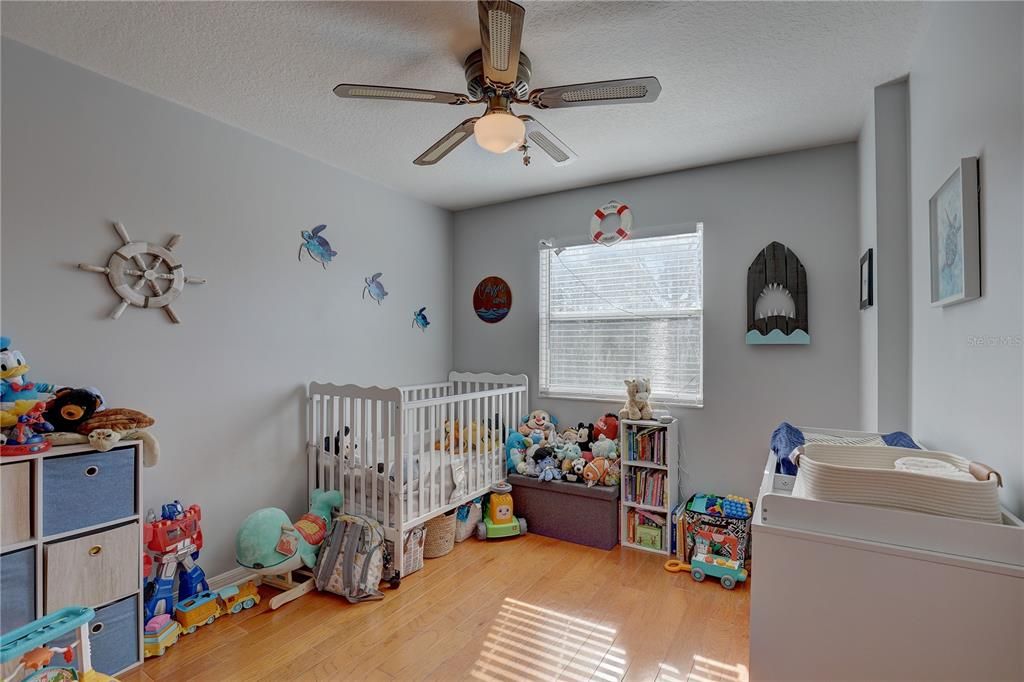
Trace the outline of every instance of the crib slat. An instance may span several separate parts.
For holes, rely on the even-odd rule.
[[[370,459],[371,472],[370,477],[370,499],[371,517],[379,521],[377,499],[378,464],[381,433],[380,428],[380,417],[381,401],[373,400],[371,410],[372,424],[370,446],[370,451],[372,455]],[[381,523],[386,526],[386,520]],[[386,469],[383,476],[387,476]]]
[[[420,463],[418,476],[419,488],[419,510],[421,514],[425,511],[425,485],[426,467],[424,461],[425,457],[424,442],[426,416],[424,407],[417,408],[419,427],[419,449],[418,454]]]

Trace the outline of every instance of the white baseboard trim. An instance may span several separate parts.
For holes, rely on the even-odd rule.
[[[236,568],[212,577],[207,580],[211,590],[215,591],[231,585],[237,585],[254,579],[260,585],[260,575],[251,570],[243,567],[236,567]]]

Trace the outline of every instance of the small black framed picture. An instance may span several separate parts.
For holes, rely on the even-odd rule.
[[[860,309],[864,310],[874,305],[873,294],[873,248],[868,248],[860,259]]]

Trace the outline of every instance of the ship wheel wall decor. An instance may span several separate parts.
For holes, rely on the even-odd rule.
[[[173,234],[165,247],[146,242],[132,241],[122,223],[114,223],[115,230],[124,244],[112,253],[106,267],[83,264],[77,265],[82,270],[106,275],[111,286],[121,300],[111,313],[110,318],[117,320],[129,305],[144,308],[162,308],[172,322],[176,324],[182,322],[170,305],[182,293],[185,284],[206,284],[205,278],[185,276],[182,265],[173,252],[182,237],[178,234]]]

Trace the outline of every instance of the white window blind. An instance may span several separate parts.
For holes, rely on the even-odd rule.
[[[603,399],[617,399],[625,397],[624,379],[639,376],[651,378],[653,398],[657,402],[699,406],[703,405],[702,366],[702,231],[699,226],[695,233],[627,240],[610,247],[594,244],[556,249],[540,249],[540,392],[544,396]]]

